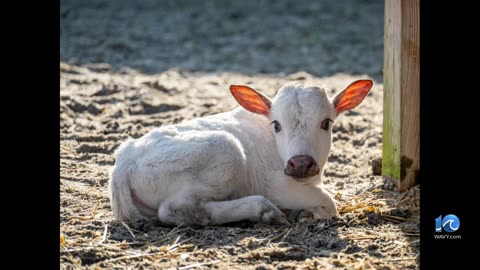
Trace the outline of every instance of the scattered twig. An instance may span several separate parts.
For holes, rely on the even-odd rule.
[[[179,235],[174,242],[173,245],[177,244],[182,235]]]
[[[121,260],[128,259],[136,258],[141,257],[152,256],[161,254],[165,254],[164,253],[162,250],[161,252],[151,253],[144,254],[140,254],[125,256],[115,258],[99,262],[98,263],[98,264],[103,263],[108,263]]]
[[[414,260],[417,258],[395,258],[393,259],[389,259],[389,261],[397,261],[410,260]]]
[[[136,232],[139,233],[143,234],[145,237],[148,237],[148,234],[142,231],[137,230],[132,228],[130,228],[131,230]]]
[[[100,246],[114,250],[124,252],[128,254],[139,255],[139,253],[125,250],[109,245],[101,243],[99,243],[96,245],[99,246]],[[81,252],[93,249],[97,246],[95,246],[86,246],[88,247],[73,249],[68,249],[62,250],[59,252],[63,253],[76,252]]]
[[[102,244],[106,239],[106,237],[108,229],[108,224],[106,224],[105,227],[104,231],[103,236],[100,242],[98,242],[98,244]]]
[[[70,221],[74,219],[82,220],[86,221],[84,220],[91,220],[95,218],[97,210],[99,206],[99,204],[98,202],[92,211],[91,215],[89,216],[74,216],[70,217],[70,218],[69,222]]]
[[[188,238],[179,242],[178,244],[181,245],[186,242],[192,239],[194,237],[189,237],[191,238]]]
[[[329,269],[333,268],[333,265],[325,261],[314,258],[313,259],[313,260],[323,267]]]
[[[142,249],[149,246],[158,244],[166,241],[170,239],[168,238],[165,237],[165,238],[152,242],[146,244],[138,248],[141,249]]]
[[[350,240],[368,240],[375,239],[378,237],[374,236],[360,236],[362,237],[348,238]]]
[[[168,252],[172,252],[179,248],[179,245],[178,244],[174,244],[174,245],[169,246],[167,249]]]
[[[87,246],[89,247],[82,248],[72,249],[68,249],[60,250],[61,253],[78,252],[89,250],[95,248],[92,246]]]
[[[87,220],[91,220],[95,217],[89,216],[71,216],[70,219],[70,221],[75,219],[79,220],[83,220],[83,221]]]
[[[399,220],[397,221],[402,221],[402,222],[406,220],[406,219],[402,217],[389,215],[385,214],[383,214],[382,217],[386,217],[392,219]]]
[[[177,269],[182,270],[183,270],[197,267],[205,265],[210,265],[215,264],[220,262],[220,260],[214,260],[214,261],[202,263],[197,263],[186,266],[180,267]]]
[[[401,223],[403,222],[395,219],[393,219],[386,217],[381,217],[384,219],[391,222],[397,223]]]
[[[196,248],[198,246],[191,244],[186,244],[184,245],[179,245],[179,248],[182,249]]]
[[[121,223],[128,231],[132,236],[133,238],[137,238],[136,237],[132,231],[126,223],[122,221]]]
[[[352,218],[350,221],[347,222],[347,226],[351,226],[351,225],[353,222],[358,220],[357,217]]]
[[[67,151],[70,149],[64,145],[61,144],[60,147],[62,149]]]
[[[333,195],[334,193],[335,195],[338,194],[345,196],[351,197],[355,197],[357,195],[354,195],[338,191],[336,191],[326,187],[323,188],[326,189],[329,193]]]
[[[406,219],[400,217],[388,215],[382,215],[382,218],[388,221],[390,221],[396,223],[402,223],[406,221]]]
[[[289,228],[289,230],[287,232],[282,238],[281,242],[285,242],[284,241],[289,234],[292,229],[293,228]]]
[[[180,227],[184,225],[183,221],[182,223],[177,226],[171,230],[171,231],[167,233],[166,237],[167,239],[170,235],[179,230]]]
[[[141,253],[125,250],[124,249],[109,245],[101,243],[97,244],[100,246],[102,246],[113,250],[120,251],[124,252],[128,254],[132,254],[137,255]]]
[[[286,229],[279,234],[275,236],[268,239],[268,243],[269,243],[280,238],[281,237],[286,233],[287,233],[288,229]]]
[[[377,134],[375,133],[371,133],[373,134],[370,134],[361,139],[358,143],[361,145],[364,145],[367,139],[368,140],[370,138],[377,136]]]

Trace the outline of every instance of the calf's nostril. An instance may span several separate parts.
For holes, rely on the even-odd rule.
[[[295,168],[295,163],[290,159],[288,162],[288,167],[293,168],[291,169]]]
[[[312,160],[308,160],[310,161],[307,161],[306,169],[307,167],[307,169],[311,169],[312,168],[314,164]]]

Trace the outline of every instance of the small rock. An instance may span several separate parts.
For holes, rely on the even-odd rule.
[[[110,64],[106,63],[93,63],[89,64],[86,64],[82,66],[94,72],[99,72],[97,73],[103,72],[107,72],[112,70],[112,68]]]
[[[103,85],[101,89],[92,95],[95,96],[106,96],[114,94],[121,92],[122,88],[120,87],[116,84],[106,84],[108,85]]]
[[[112,121],[107,124],[104,132],[107,133],[116,133],[120,126],[118,122],[116,121]]]
[[[382,187],[384,190],[388,190],[392,191],[395,190],[395,184],[392,179],[388,177],[384,177],[384,182]]]
[[[372,174],[375,175],[382,175],[382,160],[381,158],[377,158],[372,161]]]
[[[369,147],[373,147],[377,145],[377,142],[376,141],[372,141],[368,143],[367,146]]]
[[[332,239],[328,242],[327,247],[329,249],[333,249],[338,247],[339,245],[338,241],[334,239]]]
[[[103,109],[96,105],[96,104],[91,103],[87,106],[87,110],[90,114],[95,115],[97,115],[101,113]]]
[[[323,257],[329,257],[331,252],[332,251],[327,250],[323,250],[318,253],[317,254],[318,256]]]
[[[288,78],[290,80],[304,80],[312,77],[309,73],[302,71],[288,75],[287,79]]]
[[[319,223],[318,222],[317,227],[319,230],[323,230],[325,227],[325,223],[321,222],[323,223]]]
[[[81,74],[81,73],[78,68],[67,64],[68,63],[61,62],[60,65],[60,72],[63,72],[71,74]]]

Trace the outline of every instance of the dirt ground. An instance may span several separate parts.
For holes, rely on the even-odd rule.
[[[202,269],[418,269],[419,255],[419,186],[404,193],[396,192],[372,171],[372,163],[381,156],[382,128],[383,1],[335,1],[138,1],[61,1],[60,123],[61,149],[60,263],[62,269],[91,268]],[[114,162],[113,151],[126,137],[139,137],[156,127],[229,110],[237,106],[228,89],[229,84],[246,84],[272,97],[284,82],[294,80],[328,87],[330,96],[358,78],[372,78],[375,83],[371,93],[359,107],[338,118],[335,123],[332,150],[323,174],[324,182],[337,201],[341,218],[331,221],[322,220],[310,223],[299,223],[298,218],[307,213],[300,211],[287,212],[291,227],[273,226],[245,221],[221,226],[193,227],[170,227],[155,221],[121,224],[113,218],[108,199],[108,173]]]

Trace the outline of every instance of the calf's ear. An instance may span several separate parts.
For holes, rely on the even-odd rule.
[[[261,94],[255,90],[247,86],[241,85],[230,85],[230,91],[233,96],[240,105],[247,110],[254,113],[261,114],[268,116],[270,112],[271,101],[268,97]]]
[[[362,102],[370,90],[374,83],[370,80],[358,80],[349,85],[347,88],[335,95],[333,99],[333,104],[336,110],[337,115],[343,112],[354,108]]]

